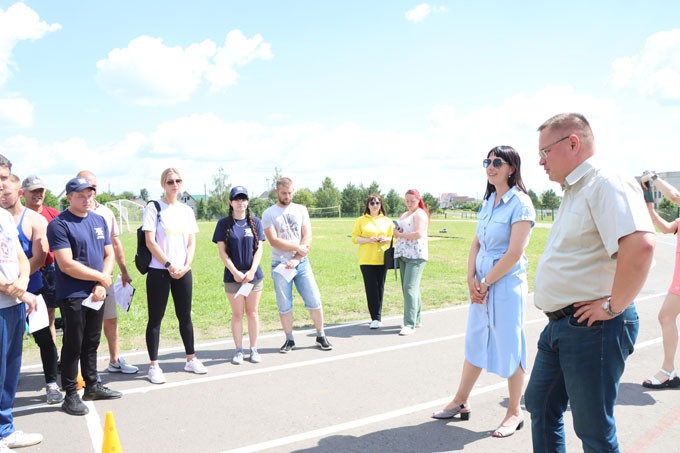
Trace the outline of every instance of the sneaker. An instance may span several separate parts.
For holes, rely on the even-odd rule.
[[[162,384],[166,382],[162,369],[158,366],[150,366],[147,374],[147,378],[151,383],[156,384]]]
[[[369,326],[370,329],[377,329],[382,326],[382,323],[378,320],[372,320]]]
[[[127,363],[124,358],[120,357],[116,363],[110,362],[107,369],[108,372],[113,373],[134,374],[138,372],[139,368],[133,365]]]
[[[295,349],[295,343],[293,340],[289,340],[287,339],[278,352],[283,353],[287,353]]]
[[[414,333],[415,332],[414,328],[408,326],[404,326],[399,333],[399,335],[404,336],[410,335]]]
[[[8,447],[4,441],[4,439],[0,439],[0,453],[12,453],[17,451],[15,450],[13,450]]]
[[[244,357],[244,355],[242,351],[241,350],[237,350],[235,354],[232,358],[231,363],[235,365],[239,365],[242,364]]]
[[[56,383],[51,383],[46,385],[46,403],[51,405],[61,403],[64,399],[64,395],[60,392],[58,387]]]
[[[206,374],[208,371],[206,367],[200,362],[200,360],[195,357],[190,361],[187,361],[185,365],[184,370],[188,372],[192,372],[196,374]]]
[[[88,414],[89,410],[83,402],[77,392],[66,395],[62,405],[62,409],[67,413],[71,415],[84,415]]]
[[[332,344],[327,340],[326,336],[317,336],[316,339],[316,344],[323,350],[332,350],[333,348]]]
[[[250,362],[255,363],[260,363],[261,361],[261,357],[259,353],[256,348],[251,348],[250,353]]]
[[[112,390],[105,386],[100,383],[96,383],[95,385],[86,387],[84,391],[83,397],[82,397],[84,401],[89,401],[109,399],[117,399],[122,397],[122,393],[118,391]]]
[[[43,441],[43,435],[36,433],[25,433],[21,431],[16,431],[11,434],[3,439],[2,440],[5,445],[10,449],[15,448],[21,448],[35,445]]]

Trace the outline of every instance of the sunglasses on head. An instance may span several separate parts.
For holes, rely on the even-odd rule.
[[[509,164],[503,160],[499,158],[495,158],[492,160],[487,158],[483,160],[483,168],[488,168],[492,164],[494,168],[498,168],[502,167],[503,164]]]

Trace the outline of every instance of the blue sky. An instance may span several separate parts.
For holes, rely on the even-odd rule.
[[[66,181],[80,169],[90,169],[114,192],[147,188],[153,197],[160,192],[159,175],[169,165],[181,169],[187,191],[199,195],[221,165],[233,184],[241,184],[258,193],[264,190],[276,166],[301,186],[316,190],[327,175],[342,190],[348,182],[367,185],[376,180],[384,191],[414,188],[437,195],[445,191],[480,197],[486,185],[481,162],[488,150],[499,144],[513,145],[522,154],[524,183],[537,192],[560,187],[548,181],[538,164],[536,127],[551,115],[568,110],[584,113],[594,128],[599,156],[632,176],[645,169],[680,170],[677,127],[680,105],[680,3],[671,1],[575,1],[565,3],[480,1],[413,2],[401,1],[204,1],[191,3],[170,0],[98,2],[36,0],[23,3],[0,0],[0,152],[11,159],[20,178],[36,172],[45,178],[51,191],[60,192]]]

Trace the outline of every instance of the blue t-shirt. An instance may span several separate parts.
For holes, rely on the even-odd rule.
[[[65,210],[49,223],[47,229],[47,236],[51,251],[55,251],[61,249],[70,248],[74,260],[100,272],[103,270],[104,252],[104,247],[111,244],[109,231],[105,219],[96,213],[90,211],[86,217],[79,217],[69,211]],[[89,296],[96,282],[76,279],[62,272],[57,261],[55,274],[56,292],[57,301],[68,298],[85,298]]]
[[[219,241],[227,242],[228,248],[228,254],[236,268],[242,272],[247,272],[252,266],[254,251],[254,245],[255,237],[250,226],[250,222],[245,219],[236,221],[232,219],[229,222],[231,229],[228,239],[226,236],[229,217],[223,217],[217,223],[212,240],[215,244]],[[257,217],[253,217],[256,229],[258,241],[264,241],[265,237],[262,225],[260,221]],[[229,270],[225,267],[224,272],[224,282],[235,282],[233,276]],[[259,280],[265,277],[259,264],[253,280]]]

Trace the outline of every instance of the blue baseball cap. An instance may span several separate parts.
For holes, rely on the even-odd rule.
[[[235,199],[236,198],[240,195],[241,195],[245,196],[247,200],[249,197],[248,192],[246,188],[242,186],[236,186],[231,189],[229,197],[230,201]]]
[[[75,177],[68,181],[65,189],[67,195],[72,192],[80,192],[88,188],[92,189],[96,191],[96,187],[90,184],[86,178],[80,177]]]

